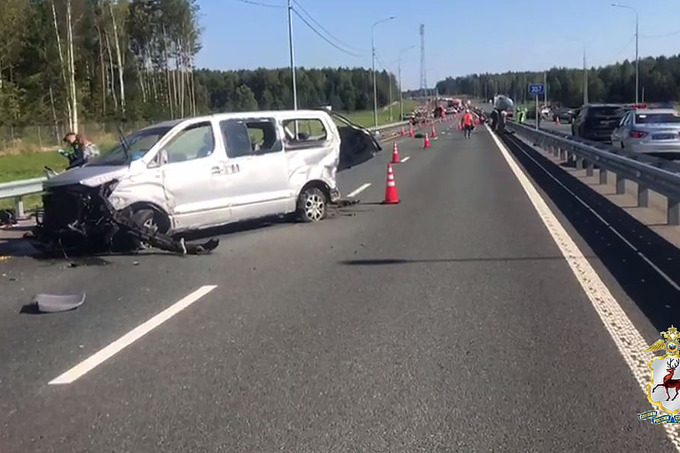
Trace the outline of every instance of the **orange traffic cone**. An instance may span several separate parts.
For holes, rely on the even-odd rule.
[[[382,204],[398,204],[400,201],[393,171],[391,163],[388,163],[387,170],[387,178],[386,185],[385,198]]]
[[[432,126],[432,136],[433,138],[437,137],[436,129],[434,123]]]
[[[413,125],[410,126],[409,134],[411,138],[414,138],[415,136],[415,131]]]
[[[560,125],[561,123],[560,119],[557,115],[555,122],[556,122],[556,124]]]
[[[393,144],[392,160],[391,163],[401,163],[401,161],[397,143],[395,141]]]
[[[426,132],[424,139],[424,144],[423,148],[425,149],[430,148],[430,140],[428,135]]]

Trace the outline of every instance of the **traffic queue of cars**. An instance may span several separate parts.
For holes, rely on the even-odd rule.
[[[611,143],[614,147],[645,154],[672,159],[680,159],[680,112],[675,108],[665,105],[652,107],[644,104],[625,106],[614,104],[586,104],[579,109],[571,125],[572,136],[600,142]]]

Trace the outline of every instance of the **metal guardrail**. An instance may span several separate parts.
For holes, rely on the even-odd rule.
[[[25,218],[25,211],[23,201],[23,197],[39,193],[43,191],[42,184],[48,178],[38,178],[22,180],[5,183],[0,183],[0,200],[5,199],[13,198],[15,203],[15,214],[16,218]],[[408,126],[409,121],[402,121],[367,129],[380,133],[379,139],[389,139],[399,134],[399,130],[394,134],[386,136],[382,136],[382,132],[394,129],[395,130]]]
[[[616,149],[610,146],[572,138],[565,134],[540,130],[513,122],[507,122],[508,129],[528,138],[535,144],[545,148],[561,159],[569,161],[575,161],[577,169],[586,169],[587,176],[593,176],[595,167],[598,167],[600,184],[607,184],[608,172],[614,173],[616,180],[616,194],[625,194],[625,180],[637,183],[637,203],[639,207],[649,207],[649,189],[667,198],[667,224],[672,225],[680,225],[680,164],[663,159]]]
[[[14,198],[15,202],[15,216],[22,219],[25,215],[23,201],[24,196],[42,192],[42,184],[47,178],[43,177],[41,178],[36,178],[16,181],[5,183],[0,183],[0,199]]]

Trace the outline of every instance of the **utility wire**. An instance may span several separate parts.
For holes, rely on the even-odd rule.
[[[631,38],[623,48],[618,52],[614,55],[613,60],[616,60],[623,52],[627,50],[627,49],[635,39],[635,38],[634,34]]]
[[[306,25],[316,34],[329,44],[335,48],[348,55],[356,57],[360,57],[360,55],[355,54],[344,49],[340,47],[327,38],[322,34],[303,17],[299,13],[294,7],[292,10],[299,19]]]
[[[236,0],[236,1],[247,4],[258,6],[273,8],[282,9],[287,8],[281,5],[275,5],[262,3],[250,0]]]
[[[650,35],[642,36],[643,35],[639,36],[644,39],[650,39],[663,38],[673,36],[680,34],[680,30],[677,30],[672,32],[664,34],[656,35]]]
[[[313,16],[304,9],[300,3],[295,0],[292,1],[300,10],[302,12],[316,25],[323,31],[331,38],[344,47],[357,51],[362,52],[365,50],[348,45],[328,31],[322,24],[315,20]]]
[[[330,40],[320,32],[306,19],[301,15],[298,9],[308,16],[310,20],[314,23],[333,39],[346,47],[356,49],[344,43],[333,35],[307,12],[297,1],[293,0],[293,1],[298,8],[291,8],[295,15],[316,34],[329,44],[339,50],[351,56],[359,57],[362,55],[355,54],[344,49]],[[247,4],[257,6],[281,9],[286,9],[288,8],[281,5],[273,5],[251,0],[236,0],[236,1]]]
[[[376,52],[375,58],[378,64],[388,75],[388,76],[392,74],[390,70],[388,70],[382,62],[382,61],[378,56]]]

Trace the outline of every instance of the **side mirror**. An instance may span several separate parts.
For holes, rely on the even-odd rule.
[[[166,149],[161,149],[159,152],[158,159],[159,165],[162,166],[168,164],[169,160],[168,154]]]
[[[167,150],[163,149],[161,149],[156,155],[150,163],[149,163],[147,168],[157,168],[162,166],[168,163],[168,155]]]

